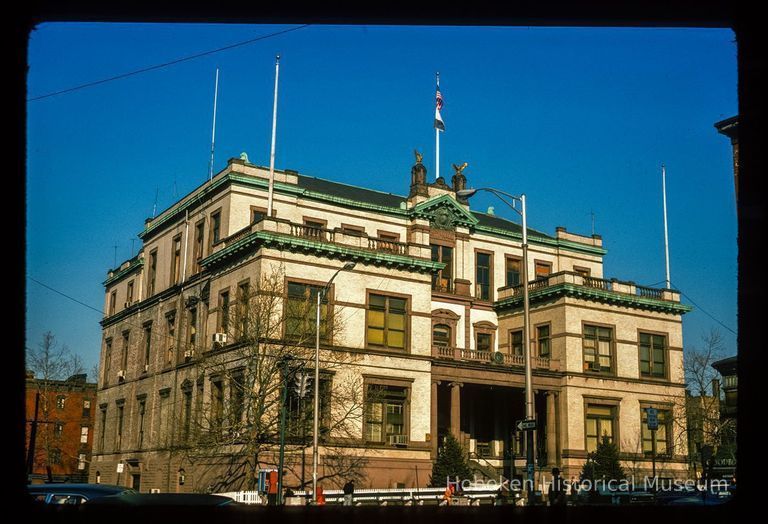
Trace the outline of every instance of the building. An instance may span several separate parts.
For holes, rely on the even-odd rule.
[[[734,182],[736,197],[738,202],[738,185],[739,163],[739,149],[738,132],[739,116],[737,115],[718,122],[714,124],[717,131],[730,139],[732,147]]]
[[[712,367],[721,375],[723,382],[723,400],[719,406],[720,423],[721,429],[718,449],[714,456],[713,473],[717,476],[724,478],[735,478],[737,463],[737,392],[738,386],[737,363],[737,357],[733,356],[713,363]]]
[[[320,479],[326,484],[342,485],[339,469],[357,463],[361,487],[426,486],[441,437],[450,432],[462,442],[478,475],[518,474],[524,463],[524,443],[514,428],[524,414],[524,362],[522,352],[521,226],[496,215],[475,211],[455,193],[467,185],[460,167],[449,185],[443,177],[430,184],[419,154],[410,174],[410,193],[402,196],[306,176],[290,170],[275,171],[273,213],[268,213],[268,169],[232,158],[225,169],[145,225],[139,254],[107,273],[94,466],[103,481],[165,491],[228,490],[247,485],[242,479],[222,483],[224,469],[235,470],[237,449],[261,439],[277,442],[276,425],[262,431],[241,423],[251,415],[243,399],[262,398],[240,388],[252,370],[240,351],[247,347],[276,348],[308,326],[308,334],[291,349],[314,348],[316,315],[312,303],[335,274],[321,317]],[[604,434],[614,441],[636,472],[651,472],[650,448],[655,434],[659,472],[667,477],[687,474],[681,316],[689,310],[674,290],[654,289],[603,277],[603,243],[599,235],[581,236],[559,227],[553,236],[529,228],[529,268],[536,415],[536,458],[541,469],[559,465],[567,477],[577,475],[588,454]],[[312,465],[312,442],[307,440],[306,405],[289,378],[285,486],[295,487],[308,480]],[[250,291],[274,274],[280,287],[269,315],[285,314],[278,335],[260,338],[261,346],[245,335],[247,327],[270,324],[272,316],[263,316],[260,324],[248,318]],[[272,469],[279,462],[277,446],[259,448],[259,468]],[[660,428],[653,436],[644,426],[644,407],[660,409]],[[220,440],[225,433],[235,438],[203,460],[199,448]],[[258,386],[277,399],[280,379]],[[343,320],[343,330],[331,334],[325,327],[331,320]],[[198,439],[192,438],[192,423],[206,419]],[[348,415],[343,429],[328,422],[341,414]],[[216,358],[229,360],[217,370],[205,364]],[[344,388],[350,401],[332,400]],[[312,362],[309,350],[297,360]],[[355,268],[339,272],[348,262],[355,262]]]
[[[93,438],[93,415],[96,399],[96,383],[88,383],[86,374],[74,375],[65,380],[52,380],[36,379],[32,373],[27,373],[25,401],[27,417],[26,424],[25,455],[27,459],[29,481],[33,483],[52,481],[86,482],[89,476]]]

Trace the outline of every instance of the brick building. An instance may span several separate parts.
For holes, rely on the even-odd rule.
[[[251,290],[267,275],[279,273],[282,290],[274,308],[286,312],[285,339],[303,322],[316,322],[313,310],[291,315],[302,296],[312,301],[334,275],[322,319],[343,317],[343,330],[321,340],[321,389],[328,395],[354,384],[363,403],[348,409],[354,414],[344,436],[332,428],[321,435],[320,475],[328,485],[344,483],[332,478],[330,449],[341,449],[362,460],[360,487],[426,486],[441,436],[451,432],[462,442],[475,473],[491,477],[524,467],[525,443],[512,429],[524,417],[522,333],[521,225],[492,214],[475,211],[455,193],[467,183],[459,169],[448,184],[443,177],[430,184],[419,158],[410,173],[410,194],[401,196],[311,177],[289,170],[275,172],[274,212],[268,217],[268,169],[232,158],[225,169],[145,225],[138,255],[110,271],[105,284],[105,309],[92,480],[99,470],[103,482],[141,486],[141,490],[193,491],[238,489],[243,483],[221,483],[223,465],[248,439],[274,438],[249,434],[240,386],[250,361],[235,356],[244,345],[242,309]],[[645,407],[659,408],[660,429],[655,433],[659,473],[668,477],[687,475],[687,448],[685,434],[682,315],[691,309],[681,303],[678,291],[649,288],[603,276],[603,238],[579,235],[558,227],[553,235],[528,229],[533,381],[538,428],[535,437],[536,461],[544,471],[557,464],[567,477],[575,476],[602,436],[608,436],[639,472],[651,472],[651,434],[644,425]],[[311,442],[286,449],[286,486],[298,487],[312,464]],[[240,437],[206,462],[192,456],[199,446],[227,431]],[[209,358],[232,355],[226,370],[213,372],[201,365]],[[209,416],[212,420],[198,440],[191,438],[190,424]],[[321,405],[323,421],[348,407],[325,400]],[[275,467],[275,447],[260,458],[260,467]],[[333,357],[346,356],[346,365],[329,370]],[[267,348],[282,342],[273,338],[264,342]],[[356,267],[335,274],[349,261]],[[222,416],[229,405],[234,416]]]
[[[27,375],[25,400],[26,412],[26,424],[25,455],[27,459],[29,480],[34,483],[49,481],[61,482],[63,481],[84,482],[88,479],[93,441],[93,420],[96,397],[96,383],[88,383],[86,374],[73,375],[65,380],[50,380],[36,379],[31,373]],[[31,437],[33,431],[36,435],[33,451],[30,455]]]

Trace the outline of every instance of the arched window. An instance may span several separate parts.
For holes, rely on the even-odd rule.
[[[443,347],[451,346],[452,335],[451,331],[451,327],[445,324],[435,324],[433,327],[433,344],[436,346],[445,346]]]

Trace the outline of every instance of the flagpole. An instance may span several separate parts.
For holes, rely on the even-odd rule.
[[[277,107],[278,93],[279,63],[280,55],[276,55],[276,68],[274,93],[273,114],[272,136],[271,145],[269,182],[268,191],[268,197],[267,216],[270,217],[273,215],[273,202],[274,180],[274,166],[275,152],[276,130]]]
[[[436,139],[436,180],[440,178],[440,165],[439,161],[440,155],[440,143],[439,139],[440,131],[437,127],[435,127]],[[437,72],[437,86],[439,91],[439,72]]]
[[[662,164],[662,174],[663,204],[664,226],[665,255],[666,271],[666,288],[670,289],[671,284],[670,277],[669,248],[668,239],[667,214],[666,191],[666,177],[664,164]]]
[[[214,106],[213,111],[212,137],[211,146],[211,154],[209,166],[209,181],[211,181],[213,176],[214,162],[215,133],[216,127],[217,96],[218,92],[219,68],[217,67],[216,71],[215,82]]]

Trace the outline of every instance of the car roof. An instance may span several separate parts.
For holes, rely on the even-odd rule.
[[[31,484],[27,486],[28,493],[71,493],[82,494],[88,496],[96,496],[94,495],[104,496],[127,492],[132,492],[133,490],[124,486],[120,486],[104,484],[74,483],[55,483],[50,484]]]
[[[157,493],[153,494],[132,492],[99,498],[94,504],[105,505],[155,506],[214,506],[225,505],[234,503],[233,499],[227,496],[208,494],[180,493]]]

